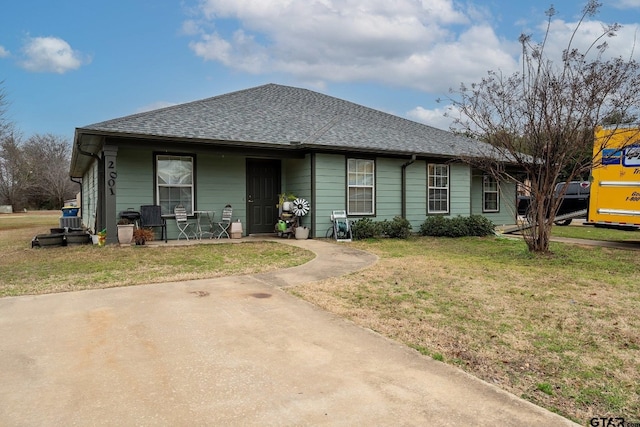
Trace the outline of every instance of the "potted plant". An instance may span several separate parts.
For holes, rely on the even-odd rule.
[[[144,245],[146,241],[153,241],[155,236],[152,228],[138,228],[133,231],[133,238],[136,245]]]
[[[295,230],[295,238],[301,240],[308,239],[309,235],[309,228],[301,226],[302,217],[309,213],[310,209],[310,205],[308,201],[301,198],[296,198],[292,203],[292,212],[297,218]]]
[[[122,218],[124,219],[120,219],[117,225],[117,232],[118,240],[121,245],[130,245],[133,239],[134,225],[128,219]]]
[[[287,212],[291,211],[292,206],[291,202],[293,202],[296,198],[296,196],[292,193],[283,193],[278,195],[279,199],[279,203],[278,206],[281,210],[281,212]]]

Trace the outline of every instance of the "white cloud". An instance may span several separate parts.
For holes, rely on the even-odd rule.
[[[450,117],[444,117],[448,110],[447,108],[442,108],[428,109],[418,106],[407,113],[407,117],[411,119],[428,125],[437,128],[445,130],[449,130],[450,127],[453,121]]]
[[[470,69],[480,68],[483,72],[492,67],[497,57],[503,66],[513,67],[516,63],[502,52],[501,42],[490,30],[487,38],[486,27],[469,26],[470,33],[481,32],[477,35],[468,35],[483,45],[480,53],[475,45],[467,52],[447,25],[469,25],[469,17],[456,8],[452,0],[402,0],[391,2],[384,0],[310,0],[306,1],[276,0],[205,0],[202,4],[200,25],[197,31],[194,24],[197,20],[186,21],[183,27],[185,33],[201,35],[189,44],[195,54],[206,60],[217,61],[227,66],[254,73],[269,72],[286,72],[306,80],[325,80],[336,81],[369,80],[427,88],[459,84],[458,78],[471,74]],[[462,56],[448,59],[438,56],[443,52],[447,52],[450,45],[457,47],[452,55]],[[455,73],[440,73],[451,62],[459,65]],[[237,27],[225,30],[224,26],[235,20],[239,23]],[[204,27],[213,24],[216,30],[205,32]],[[471,62],[464,59],[472,54],[476,57]],[[487,54],[478,60],[479,53]]]
[[[9,56],[10,55],[9,51],[4,48],[4,47],[0,45],[0,58],[4,58]]]
[[[274,0],[201,0],[199,13],[183,24],[183,32],[194,37],[189,46],[196,55],[207,61],[216,61],[228,67],[252,73],[288,73],[300,80],[345,82],[362,81],[414,88],[443,94],[461,84],[478,81],[490,70],[499,70],[507,75],[517,71],[521,49],[517,39],[508,41],[498,36],[491,15],[484,9],[451,0]],[[548,45],[548,53],[561,53],[570,35],[572,24],[559,20],[554,22]],[[609,40],[612,54],[630,55],[637,27],[622,28],[616,38]],[[575,43],[592,42],[602,25],[599,21],[585,21]],[[539,36],[542,27],[537,27],[535,37]],[[544,16],[540,16],[537,22],[546,22]],[[639,0],[621,0],[630,4]]]
[[[549,34],[546,51],[548,57],[555,61],[559,61],[563,51],[568,47],[567,44],[573,35],[572,47],[576,48],[584,52],[591,46],[596,39],[602,35],[607,25],[603,22],[599,21],[584,21],[576,33],[572,34],[577,24],[576,22],[568,22],[559,19],[552,21]],[[639,43],[640,29],[639,25],[627,25],[621,27],[613,37],[605,37],[599,40],[596,45],[606,42],[608,46],[604,54],[604,58],[617,57],[640,59],[640,50],[635,46]],[[595,45],[590,52],[593,59],[597,53]],[[540,24],[539,31],[544,31],[546,24]]]
[[[613,5],[621,9],[640,8],[640,0],[619,0],[613,3],[615,4]]]
[[[211,60],[218,61],[226,65],[230,65],[231,61],[232,45],[221,37],[214,33],[215,34],[204,34],[199,42],[191,42],[189,46],[196,54],[206,60]]]
[[[264,47],[255,42],[253,37],[238,29],[232,36],[230,40],[226,40],[216,33],[210,34],[203,34],[200,41],[190,43],[189,46],[196,54],[206,60],[217,61],[225,65],[252,73],[259,73],[264,71],[269,60]]]
[[[462,130],[463,126],[455,123],[457,119],[464,123],[469,121],[467,116],[463,114],[460,110],[453,105],[450,104],[443,107],[430,109],[419,106],[407,112],[406,116],[410,119],[437,128],[445,130],[450,130],[455,129]]]
[[[188,36],[194,36],[199,34],[200,30],[198,22],[194,20],[187,20],[183,22],[181,29],[181,33]]]
[[[89,62],[89,59],[84,57],[81,53],[74,51],[68,43],[62,39],[55,37],[36,37],[28,39],[23,48],[24,60],[20,63],[25,69],[35,72],[53,72],[61,74],[78,68],[85,63]]]

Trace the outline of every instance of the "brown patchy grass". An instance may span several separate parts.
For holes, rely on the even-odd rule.
[[[530,256],[522,242],[503,239],[454,239],[412,238],[407,241],[381,240],[353,243],[356,247],[376,253],[381,259],[374,267],[348,276],[293,288],[291,292],[322,307],[411,347],[438,360],[455,365],[480,378],[583,424],[593,416],[626,416],[628,421],[640,413],[640,291],[637,273],[640,269],[640,252],[553,245],[554,254],[549,257]]]
[[[50,228],[58,227],[59,211],[22,214],[0,215],[0,297],[30,294],[37,294],[157,283],[161,282],[190,280],[270,271],[305,263],[314,257],[312,253],[301,249],[272,242],[197,244],[185,246],[158,245],[130,246],[109,245],[102,247],[90,245],[44,248],[31,248],[31,240],[35,235],[48,233]]]

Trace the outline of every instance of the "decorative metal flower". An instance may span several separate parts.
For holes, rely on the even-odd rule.
[[[310,212],[310,205],[308,201],[304,199],[298,198],[292,202],[293,207],[292,208],[293,213],[297,216],[303,216]]]

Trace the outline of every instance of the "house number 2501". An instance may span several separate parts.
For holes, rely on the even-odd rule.
[[[115,195],[115,189],[116,183],[117,173],[115,170],[115,166],[114,161],[110,161],[109,160],[107,169],[109,170],[108,173],[108,178],[109,178],[107,182],[108,190],[110,195]]]

